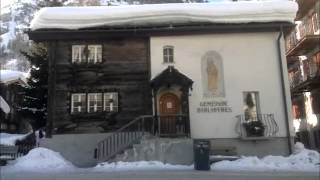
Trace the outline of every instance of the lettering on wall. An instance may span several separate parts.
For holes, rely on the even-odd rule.
[[[206,98],[221,97],[225,97],[224,77],[223,76],[223,65],[222,58],[218,52],[214,51],[209,51],[205,53],[206,54],[202,57],[201,64],[201,70],[203,90],[203,96]]]
[[[204,101],[199,103],[199,107],[197,108],[197,112],[200,113],[227,113],[232,112],[232,108],[229,106],[227,101]]]

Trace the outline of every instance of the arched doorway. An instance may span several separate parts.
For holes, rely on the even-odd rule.
[[[165,93],[160,97],[159,102],[160,125],[160,134],[164,134],[162,135],[169,134],[175,134],[176,132],[176,126],[177,122],[176,115],[179,114],[181,104],[179,99],[178,96],[170,92],[166,93]]]
[[[182,136],[190,136],[189,107],[189,92],[192,88],[193,81],[185,75],[181,73],[176,69],[172,66],[169,66],[158,75],[152,79],[150,83],[152,90],[154,106],[154,114],[157,119],[157,123],[158,127],[156,127],[159,136],[173,137]]]

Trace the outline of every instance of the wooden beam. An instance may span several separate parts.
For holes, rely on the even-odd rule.
[[[47,45],[48,59],[48,85],[48,100],[47,109],[48,113],[46,129],[46,137],[52,137],[52,133],[53,131],[55,118],[56,108],[56,102],[55,98],[56,92],[56,59],[55,61],[56,53],[56,46],[57,42],[55,41],[51,42],[50,41]]]

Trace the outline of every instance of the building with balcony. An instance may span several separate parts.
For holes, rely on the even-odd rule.
[[[214,155],[217,151],[232,152],[236,155],[288,155],[291,150],[294,133],[291,126],[290,95],[285,64],[283,28],[292,25],[298,8],[295,2],[254,1],[252,2],[233,2],[198,4],[174,4],[107,7],[62,7],[42,9],[35,17],[30,28],[29,37],[36,42],[45,42],[48,50],[49,76],[47,136],[52,136],[43,141],[44,146],[61,153],[78,166],[92,165],[97,161],[108,161],[139,143],[142,145],[146,133],[157,142],[165,141],[171,143],[152,146],[156,148],[144,147],[140,160],[157,160],[172,164],[183,163],[192,163],[192,142],[176,148],[172,145],[195,139],[204,139],[211,142],[210,153]]]
[[[286,43],[286,53],[292,101],[293,122],[297,133],[297,141],[301,141],[309,148],[320,149],[320,132],[319,128],[320,110],[320,32],[319,27],[320,5],[320,0],[297,0],[299,7],[295,21],[296,26],[289,32],[285,35]]]

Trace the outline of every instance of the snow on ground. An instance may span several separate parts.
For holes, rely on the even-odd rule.
[[[156,4],[113,6],[85,7],[54,7],[44,8],[37,12],[29,27],[34,30],[49,28],[74,29],[102,26],[123,26],[156,25],[164,25],[190,23],[194,22],[201,23],[238,23],[261,22],[293,22],[298,8],[297,3],[290,1],[242,1],[238,2],[227,2],[205,3],[160,4]]]
[[[32,150],[31,150],[27,155],[19,158],[13,161],[10,161],[8,165],[2,169],[3,171],[10,172],[22,171],[39,172],[45,172],[66,171],[71,171],[76,168],[72,164],[72,163],[66,160],[58,153],[48,149],[44,148],[36,148]]]
[[[0,96],[0,108],[3,112],[7,114],[10,113],[10,107],[7,102],[6,102],[2,96]]]
[[[5,83],[15,82],[21,80],[25,85],[27,82],[27,80],[26,79],[28,75],[28,73],[20,72],[21,71],[5,70],[0,70],[0,82],[4,83],[7,84]]]
[[[294,154],[287,157],[279,156],[267,156],[260,159],[256,157],[243,157],[235,161],[225,161],[217,162],[210,167],[215,170],[248,171],[292,171],[315,172],[320,172],[320,155],[317,151],[309,150],[304,148],[302,143],[297,143],[295,146]]]
[[[4,133],[0,133],[0,144],[3,145],[9,145],[14,146],[16,142],[16,141],[25,139],[27,136],[31,134],[32,133],[24,134],[12,134]]]
[[[35,148],[29,152],[26,156],[19,158],[14,161],[10,161],[8,165],[2,168],[2,172],[9,172],[26,171],[47,173],[48,172],[107,172],[130,171],[138,171],[185,170],[193,170],[193,165],[188,166],[184,165],[177,165],[165,164],[161,162],[155,161],[124,162],[106,163],[101,163],[92,168],[77,168],[68,161],[63,158],[60,154],[51,150],[44,148]],[[318,152],[302,148],[301,150],[296,150],[294,154],[287,157],[279,156],[267,156],[261,159],[254,157],[242,157],[235,161],[223,161],[212,164],[210,168],[214,171],[239,171],[272,172],[278,171],[279,172],[300,172],[319,172],[320,166],[320,156]]]
[[[93,171],[99,171],[97,172],[106,171],[137,171],[141,170],[145,171],[152,170],[192,170],[193,168],[193,166],[177,165],[165,164],[161,162],[157,161],[140,161],[136,162],[120,162],[106,163],[102,163],[98,164],[94,169],[93,167]]]

